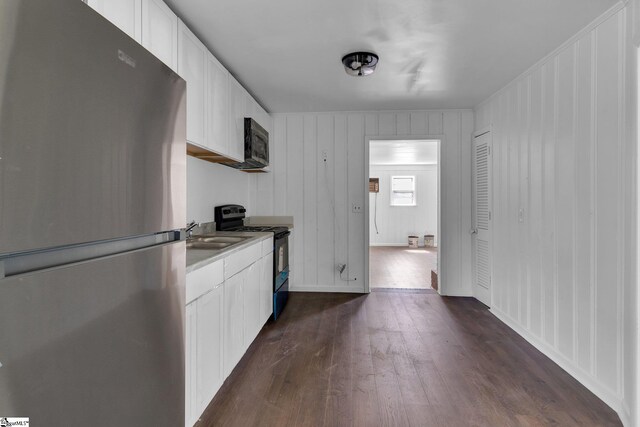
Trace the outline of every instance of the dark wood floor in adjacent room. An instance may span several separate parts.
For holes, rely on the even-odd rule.
[[[431,291],[379,290],[367,295],[292,293],[287,309],[278,321],[267,324],[205,412],[197,426],[545,426],[590,426],[621,425],[616,413],[570,376],[497,319],[480,302],[467,298],[443,298]]]

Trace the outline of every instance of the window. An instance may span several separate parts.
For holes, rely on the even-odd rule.
[[[391,185],[390,206],[416,206],[415,187],[415,176],[391,176]]]

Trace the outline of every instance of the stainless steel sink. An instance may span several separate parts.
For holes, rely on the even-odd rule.
[[[189,249],[216,250],[222,249],[244,241],[250,237],[215,236],[200,235],[196,235],[187,239],[186,248]]]
[[[232,243],[216,242],[211,242],[201,241],[195,240],[197,241],[188,241],[185,248],[190,249],[214,250],[222,249],[232,245]]]
[[[247,239],[249,237],[240,237],[220,236],[216,236],[196,235],[189,239],[190,241],[194,241],[212,243],[225,243],[232,244],[241,242]]]

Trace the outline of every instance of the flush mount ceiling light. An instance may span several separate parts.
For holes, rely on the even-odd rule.
[[[366,76],[371,74],[374,72],[379,59],[376,54],[368,52],[354,52],[346,55],[341,59],[347,74],[354,76]]]

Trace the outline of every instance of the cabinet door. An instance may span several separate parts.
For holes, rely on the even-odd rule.
[[[244,89],[233,76],[229,73],[229,105],[228,109],[229,113],[229,156],[234,159],[240,161],[244,161],[244,121],[246,105],[246,93]]]
[[[177,72],[178,52],[178,18],[166,4],[161,0],[142,0],[142,45],[172,69]]]
[[[258,104],[257,103],[256,121],[270,134],[271,134],[271,130],[270,117],[266,111]]]
[[[205,47],[186,26],[182,21],[179,21],[178,32],[178,72],[187,84],[187,140],[192,143],[202,146],[206,146],[205,127],[205,96],[206,62],[208,51]]]
[[[244,351],[243,324],[243,283],[244,271],[233,276],[225,281],[224,304],[224,335],[223,340],[224,344],[223,357],[224,374],[225,378],[229,375],[240,359]]]
[[[244,349],[245,351],[257,336],[263,324],[260,314],[260,301],[261,289],[260,285],[261,279],[261,263],[259,260],[247,268],[244,272],[244,319],[243,323],[244,327]]]
[[[228,136],[229,118],[229,73],[215,57],[209,53],[208,56],[208,65],[207,69],[208,77],[207,106],[208,104],[207,121],[207,127],[208,147],[212,150],[220,154],[229,155],[229,140]]]
[[[197,332],[197,360],[198,366],[196,377],[198,416],[203,412],[224,381],[223,364],[223,320],[224,298],[224,283],[214,289],[197,300],[197,321],[198,325]]]
[[[245,104],[245,117],[253,118],[256,122],[260,123],[258,115],[258,110],[259,106],[252,96],[245,90],[245,95],[246,99]]]
[[[89,5],[108,20],[135,40],[140,44],[141,38],[141,0],[88,0]]]
[[[196,301],[186,306],[185,329],[185,425],[189,427],[193,425],[199,415],[197,408],[196,378],[197,358],[197,316]]]
[[[261,274],[261,280],[260,285],[261,289],[260,304],[261,307],[260,312],[260,318],[263,323],[267,321],[272,314],[273,310],[273,282],[274,278],[273,269],[273,252],[270,253],[261,259],[261,265],[262,269]]]

